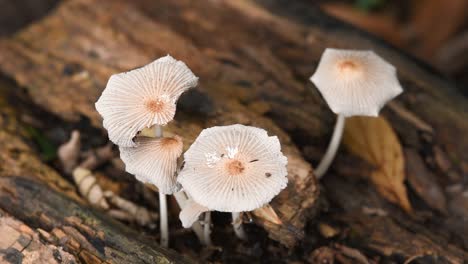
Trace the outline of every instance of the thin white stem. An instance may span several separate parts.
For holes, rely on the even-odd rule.
[[[232,223],[234,231],[237,237],[242,240],[247,240],[247,236],[243,228],[242,224],[241,213],[237,212],[232,212]]]
[[[161,240],[160,245],[167,248],[169,244],[169,235],[168,224],[167,203],[167,199],[166,195],[160,192],[159,191],[160,211],[160,220]]]
[[[160,228],[161,236],[160,245],[167,248],[169,244],[169,235],[168,220],[167,199],[166,195],[160,192],[159,193],[159,199],[160,207],[159,205],[160,215]],[[159,138],[163,137],[163,130],[162,126],[156,125],[155,126],[155,138]]]
[[[155,125],[154,129],[155,135],[156,138],[160,138],[163,137],[163,130],[162,126],[158,125]]]
[[[332,137],[325,154],[319,164],[315,170],[315,174],[318,179],[322,178],[329,168],[336,154],[340,144],[344,129],[345,121],[345,116],[339,114],[337,117]]]
[[[204,245],[210,246],[212,245],[211,236],[211,214],[209,211],[204,213],[204,224],[203,222],[204,228]]]

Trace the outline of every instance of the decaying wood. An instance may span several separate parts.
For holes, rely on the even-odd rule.
[[[57,264],[59,263],[70,264],[77,263],[76,258],[59,247],[42,242],[41,238],[45,237],[50,238],[50,234],[43,230],[39,231],[35,231],[23,223],[15,219],[0,213],[0,231],[2,235],[2,239],[0,242],[0,263],[22,263],[26,264],[43,263]]]
[[[140,66],[168,53],[185,62],[200,78],[200,86],[184,95],[179,102],[176,121],[168,126],[168,132],[182,135],[186,149],[204,127],[236,123],[262,127],[279,137],[288,160],[289,185],[271,204],[282,224],[256,216],[255,222],[265,229],[270,237],[289,247],[316,243],[318,234],[304,229],[308,220],[313,226],[320,207],[319,191],[310,162],[314,165],[318,158],[314,153],[323,153],[333,127],[333,116],[309,80],[325,47],[372,49],[396,66],[405,91],[396,101],[406,112],[386,110],[382,112],[393,126],[404,149],[412,148],[426,169],[416,168],[421,174],[430,169],[439,180],[430,180],[442,190],[456,183],[468,173],[468,138],[461,136],[468,134],[468,104],[451,85],[434,73],[393,49],[355,30],[325,16],[317,10],[298,1],[272,0],[191,1],[187,0],[163,1],[70,0],[63,3],[47,17],[11,38],[0,41],[0,71],[26,90],[27,101],[64,122],[76,124],[89,119],[90,129],[101,128],[101,134],[94,137],[104,137],[100,118],[94,108],[94,104],[111,74]],[[35,228],[41,228],[56,236],[72,237],[66,248],[75,255],[78,243],[88,258],[126,260],[160,258],[176,259],[172,252],[160,249],[152,242],[137,238],[133,231],[124,228],[100,213],[89,210],[72,185],[49,166],[44,164],[30,146],[27,135],[13,132],[22,129],[22,124],[14,124],[14,118],[0,117],[0,143],[8,149],[0,151],[0,199],[0,207],[16,218]],[[353,157],[343,148],[329,174],[324,179],[325,190],[320,197],[331,207],[329,213],[319,216],[322,223],[334,221],[342,232],[335,236],[353,240],[353,247],[387,259],[408,259],[419,255],[443,259],[450,263],[460,263],[467,258],[468,237],[467,210],[463,210],[462,195],[447,196],[448,217],[429,209],[417,196],[420,190],[412,193],[413,214],[407,214],[387,202],[375,192],[375,187],[358,177],[344,177],[350,175],[358,176],[373,170],[358,162],[348,163]],[[445,171],[439,167],[441,156],[446,158]],[[368,208],[387,214],[369,214]],[[99,232],[104,232],[104,238],[95,239]],[[19,108],[10,111],[21,114]],[[417,175],[424,182],[425,175]],[[432,207],[442,210],[440,204]]]

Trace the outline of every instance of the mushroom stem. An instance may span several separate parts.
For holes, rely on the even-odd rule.
[[[161,240],[160,245],[167,248],[169,244],[169,233],[168,226],[167,205],[167,199],[166,195],[160,192],[159,191],[160,211],[160,220]]]
[[[163,137],[163,130],[162,126],[158,125],[155,125],[154,129],[155,135],[156,138],[160,138]]]
[[[238,238],[245,241],[247,240],[247,236],[243,228],[242,224],[241,213],[237,212],[232,212],[232,216],[233,222],[232,221],[233,228],[235,233]]]
[[[204,242],[203,240],[204,245],[210,246],[212,245],[211,236],[210,238],[211,232],[211,214],[209,211],[204,213]]]
[[[339,114],[336,121],[332,137],[325,154],[319,164],[315,170],[315,174],[318,179],[322,178],[327,171],[336,155],[338,149],[340,144],[344,129],[345,121],[345,115]]]
[[[160,228],[161,236],[160,245],[164,247],[168,247],[169,243],[169,235],[168,220],[167,203],[167,199],[166,195],[160,192],[159,191],[160,221]],[[163,137],[163,130],[162,126],[156,125],[155,126],[155,138],[159,138]]]

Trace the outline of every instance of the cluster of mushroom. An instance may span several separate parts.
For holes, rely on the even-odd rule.
[[[182,209],[180,219],[184,227],[189,227],[197,223],[201,215],[205,214],[204,229],[199,237],[206,244],[210,244],[210,211],[232,212],[236,234],[241,238],[245,237],[239,217],[241,212],[250,211],[263,206],[271,201],[287,184],[287,158],[282,154],[279,138],[270,136],[263,129],[236,124],[228,126],[214,127],[203,130],[183,156],[183,139],[179,136],[163,137],[163,127],[174,118],[177,100],[183,92],[197,85],[198,79],[186,65],[168,55],[141,68],[111,76],[107,85],[95,106],[104,119],[103,124],[108,132],[110,140],[119,146],[121,158],[126,166],[126,170],[142,182],[155,185],[159,189],[161,224],[161,245],[168,246],[168,228],[166,195],[174,194]],[[310,79],[316,85],[330,107],[338,116],[331,142],[322,160],[314,172],[319,179],[326,173],[337,151],[344,128],[345,118],[353,115],[377,116],[381,108],[390,100],[403,91],[398,81],[394,67],[371,51],[326,49],[315,74]],[[151,127],[154,131],[153,137],[144,137],[140,131]]]
[[[201,239],[206,244],[210,243],[209,211],[231,212],[234,218],[235,230],[240,237],[244,236],[238,218],[240,212],[250,211],[263,206],[271,201],[287,184],[287,158],[282,154],[280,143],[277,137],[268,136],[266,131],[260,128],[238,125],[214,127],[203,130],[199,136],[182,157],[183,149],[183,139],[179,136],[163,137],[163,126],[172,120],[175,114],[177,101],[182,93],[197,85],[198,79],[186,65],[168,55],[141,68],[111,76],[105,89],[96,104],[96,108],[103,118],[103,125],[107,130],[111,141],[119,146],[121,158],[126,166],[126,170],[142,182],[155,185],[159,189],[161,240],[161,245],[168,247],[169,238],[166,195],[174,194],[182,209],[180,217],[184,227],[189,227],[195,224],[205,212],[205,225]],[[148,128],[155,129],[152,137],[143,136],[140,132]]]

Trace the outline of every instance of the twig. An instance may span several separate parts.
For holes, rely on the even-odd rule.
[[[400,104],[394,101],[392,101],[387,104],[392,111],[399,116],[412,124],[417,128],[420,130],[425,131],[431,133],[435,132],[434,131],[432,127],[412,112],[407,109]]]

